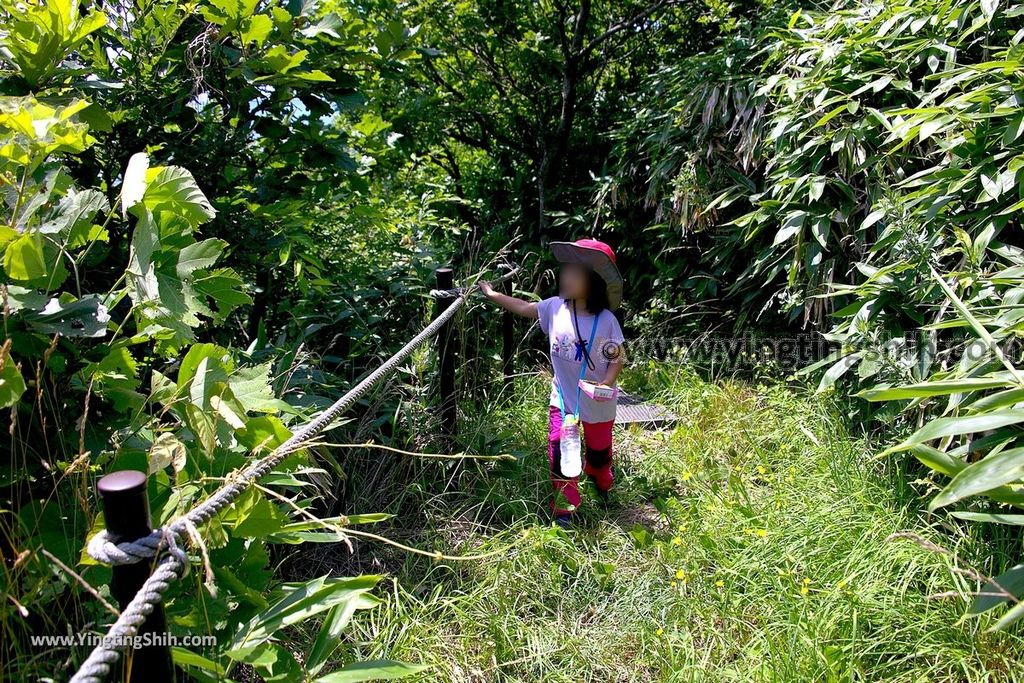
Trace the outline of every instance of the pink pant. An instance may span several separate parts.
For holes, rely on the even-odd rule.
[[[612,486],[613,479],[612,468],[612,433],[614,421],[593,423],[589,422],[581,423],[585,458],[583,472],[594,480],[596,486],[599,490],[606,491]],[[554,514],[569,514],[572,510],[561,506],[566,502],[574,509],[580,504],[580,495],[578,485],[578,477],[565,478],[560,471],[560,439],[561,415],[558,406],[549,406],[549,432],[548,445],[549,467],[555,494],[551,504]]]

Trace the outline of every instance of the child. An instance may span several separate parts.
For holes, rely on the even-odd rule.
[[[486,297],[503,308],[522,316],[539,319],[540,327],[548,337],[553,374],[549,406],[548,459],[555,496],[550,504],[557,523],[564,528],[569,526],[571,514],[580,504],[578,477],[567,477],[562,474],[560,464],[561,430],[564,416],[575,414],[581,424],[584,459],[583,471],[594,483],[600,497],[606,501],[612,482],[612,431],[616,410],[616,398],[601,401],[590,397],[579,389],[579,379],[614,387],[624,362],[623,333],[613,312],[622,302],[623,281],[615,263],[615,254],[607,244],[594,239],[582,239],[575,242],[551,242],[554,257],[562,264],[559,276],[559,295],[534,303],[496,292],[487,282],[479,285]]]

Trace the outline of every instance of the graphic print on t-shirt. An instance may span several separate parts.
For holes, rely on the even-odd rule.
[[[576,339],[572,336],[564,333],[555,335],[551,341],[551,353],[566,360],[576,360],[575,356],[576,348]]]
[[[589,337],[582,340],[582,344],[591,357],[591,361],[595,363],[602,361],[607,362],[614,362],[621,353],[621,345],[608,337],[596,334],[592,346],[589,345]],[[585,360],[578,338],[567,333],[556,333],[551,340],[550,347],[551,354],[565,360],[580,362]]]

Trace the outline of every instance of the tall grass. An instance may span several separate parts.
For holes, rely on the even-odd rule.
[[[351,654],[360,658],[391,658],[430,664],[423,681],[862,681],[1014,681],[1024,656],[1021,632],[985,633],[989,620],[962,619],[966,597],[978,586],[955,569],[970,566],[995,574],[1010,563],[1010,540],[980,539],[978,529],[947,525],[940,531],[920,509],[918,485],[897,464],[871,461],[872,445],[848,434],[831,408],[788,387],[728,380],[714,384],[662,365],[629,372],[626,384],[657,396],[683,418],[672,430],[624,429],[616,433],[616,483],[610,508],[602,509],[587,488],[576,527],[567,532],[551,527],[546,512],[545,383],[522,377],[492,412],[468,415],[462,434],[481,452],[512,452],[520,457],[514,464],[454,466],[442,476],[428,471],[399,504],[404,516],[388,533],[436,550],[499,553],[475,562],[442,562],[374,548],[376,561],[392,578],[388,607],[357,621]],[[929,541],[950,551],[942,554],[921,545]],[[889,537],[897,532],[912,532],[919,540]]]

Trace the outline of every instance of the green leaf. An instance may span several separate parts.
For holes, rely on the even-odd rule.
[[[389,660],[376,660],[374,661],[366,661],[349,664],[336,671],[316,679],[314,683],[356,683],[373,680],[390,680],[402,678],[422,671],[430,667],[422,665],[416,665]]]
[[[251,42],[256,42],[259,47],[263,46],[264,42],[269,35],[273,28],[273,21],[270,16],[263,14],[257,14],[245,20],[242,24],[241,36],[243,44],[247,44]]]
[[[176,272],[179,278],[184,280],[190,276],[197,270],[210,267],[219,259],[227,243],[223,240],[211,238],[185,246],[180,250],[176,267]]]
[[[267,51],[264,57],[264,61],[270,70],[279,74],[284,74],[303,63],[308,54],[308,50],[299,50],[292,55],[284,45],[275,45]]]
[[[969,324],[978,336],[982,339],[1014,377],[1019,385],[1024,386],[1024,378],[1003,354],[1001,348],[996,342],[986,328],[982,325],[945,281],[930,265],[930,272],[954,307]]]
[[[393,517],[387,513],[372,513],[370,514],[343,516],[318,519],[314,521],[295,522],[283,525],[280,529],[271,534],[266,539],[271,542],[290,544],[297,544],[305,542],[313,542],[320,543],[345,541],[346,537],[340,527],[358,524],[376,523]]]
[[[933,470],[951,477],[963,470],[966,466],[965,462],[945,452],[939,450],[933,447],[922,444],[914,445],[910,450],[912,454],[921,462]]]
[[[56,234],[65,237],[69,249],[88,243],[88,238],[94,231],[99,232],[98,226],[93,226],[92,221],[97,213],[109,211],[110,207],[105,195],[95,190],[86,190],[82,191],[72,191],[61,199],[54,212],[40,227],[40,232],[47,234]]]
[[[9,352],[11,343],[9,339],[0,347],[0,408],[7,408],[16,404],[26,389],[26,385],[20,372]]]
[[[989,630],[994,631],[1004,630],[1017,621],[1024,617],[1024,602],[1018,602],[999,619]]]
[[[202,452],[211,458],[217,442],[216,422],[208,411],[192,403],[186,403],[185,408],[186,422],[189,428],[195,435]]]
[[[172,657],[175,664],[190,667],[194,667],[216,675],[212,680],[223,680],[226,673],[225,668],[220,664],[202,656],[196,653],[180,647],[172,647]]]
[[[49,297],[45,294],[31,289],[15,285],[0,285],[0,300],[6,300],[9,311],[13,313],[21,311],[39,311],[43,309],[49,301]],[[3,290],[6,286],[6,297],[3,297]]]
[[[35,329],[45,334],[59,334],[66,337],[96,338],[105,336],[110,318],[109,312],[98,295],[85,295],[81,299],[64,302],[57,298],[51,298],[41,310],[26,314],[25,321]]]
[[[217,309],[218,317],[222,319],[239,306],[251,303],[252,299],[244,291],[245,286],[241,278],[232,269],[218,269],[202,274],[197,273],[191,283],[193,288],[198,295],[212,300]]]
[[[895,387],[875,387],[858,392],[857,396],[873,402],[882,401],[902,400],[928,397],[1015,386],[1016,382],[1010,374],[1005,372],[986,377],[953,379],[933,381]]]
[[[986,22],[991,22],[995,14],[999,4],[999,0],[981,0],[980,5],[983,14],[985,18]]]
[[[1019,564],[996,577],[982,586],[968,609],[969,614],[980,614],[992,609],[1008,601],[1010,596],[1003,596],[1004,592],[1012,594],[1019,599],[1024,596],[1024,564]]]
[[[1013,526],[1024,526],[1024,515],[1020,514],[984,513],[960,511],[955,511],[950,513],[953,516],[960,519],[985,523],[1001,524]]]
[[[828,241],[831,225],[830,217],[824,216],[815,219],[811,224],[812,234],[823,249],[828,249]]]
[[[26,232],[8,244],[4,256],[3,265],[8,276],[14,280],[25,281],[34,281],[44,278],[48,273],[43,248],[42,236],[36,232]]]
[[[234,371],[230,376],[228,381],[234,396],[243,407],[246,412],[278,412],[281,402],[276,398],[270,385],[270,373],[273,366],[268,362],[260,365],[242,367]]]
[[[283,597],[246,623],[241,625],[229,646],[231,650],[250,648],[266,641],[283,628],[295,624],[339,605],[358,600],[378,583],[382,577],[378,575],[366,575],[357,577],[321,577],[301,584],[285,584]]]
[[[171,432],[165,432],[160,434],[151,446],[148,453],[149,463],[148,472],[152,474],[165,468],[170,465],[176,474],[185,467],[187,451],[184,444]]]
[[[271,416],[251,418],[247,420],[245,429],[239,431],[236,438],[250,450],[258,453],[272,450],[291,437],[291,433],[285,425],[278,418]]]
[[[922,427],[900,444],[891,447],[882,452],[882,456],[911,448],[916,445],[932,440],[949,436],[980,432],[1022,422],[1024,418],[1024,410],[1006,410],[981,415],[941,418],[935,419]]]
[[[177,382],[179,391],[187,390],[187,394],[193,404],[204,410],[211,410],[210,397],[221,394],[222,388],[226,386],[233,364],[230,352],[226,349],[213,344],[194,344],[182,360],[178,375]]]
[[[149,168],[146,173],[148,181],[143,202],[146,207],[154,213],[166,211],[178,216],[184,217],[193,228],[213,218],[216,213],[209,201],[199,188],[192,174],[186,169],[174,166]]]
[[[864,351],[858,351],[841,358],[825,371],[821,379],[817,388],[818,393],[833,386],[837,380],[841,377],[863,357]]]
[[[286,518],[277,507],[261,495],[252,495],[244,498],[235,505],[236,519],[233,531],[236,536],[247,538],[262,538],[279,530]]]
[[[5,21],[5,29],[0,40],[0,47],[5,55],[5,60],[14,63],[17,71],[28,83],[32,90],[54,77],[70,53],[78,47],[88,36],[106,24],[106,16],[102,10],[93,9],[84,14],[80,11],[79,3],[68,0],[43,0],[7,9],[13,16]]]
[[[325,619],[309,652],[305,662],[308,674],[314,675],[323,667],[338,647],[342,633],[358,610],[372,609],[381,603],[380,599],[368,593],[368,587],[365,592],[349,602],[334,606]]]
[[[1004,485],[1024,479],[1024,448],[1015,448],[989,455],[979,461],[969,465],[958,473],[952,480],[930,503],[929,510],[933,511],[967,497],[992,490]]]
[[[318,22],[300,30],[299,33],[304,36],[310,38],[315,38],[321,34],[325,34],[336,39],[340,39],[347,23],[336,13],[332,13],[325,14]]]
[[[782,226],[776,235],[773,241],[773,247],[787,241],[800,231],[807,213],[800,211],[789,214],[784,221]]]
[[[111,348],[99,362],[87,365],[82,372],[86,383],[91,383],[94,392],[111,402],[118,412],[128,412],[136,410],[144,404],[146,397],[137,391],[140,384],[138,377],[138,365],[126,346],[120,344]]]

